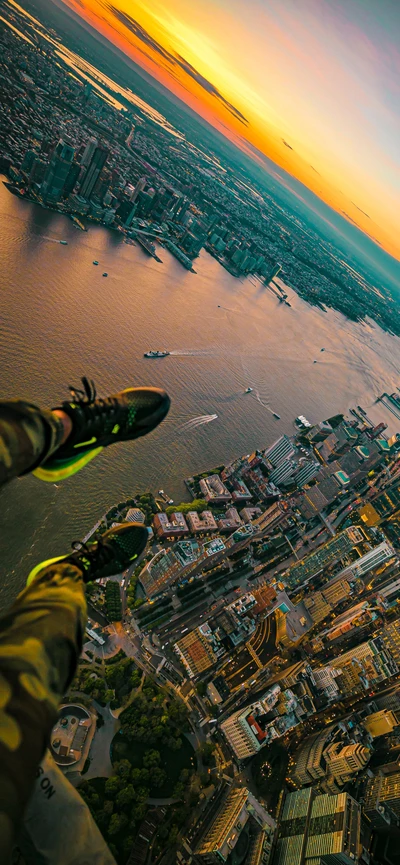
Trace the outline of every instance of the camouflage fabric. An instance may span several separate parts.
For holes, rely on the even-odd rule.
[[[31,404],[20,400],[0,401],[0,486],[15,477],[32,470],[51,455],[61,442],[64,430],[62,423],[51,411],[42,410]]]
[[[81,650],[86,623],[86,603],[81,571],[70,564],[61,562],[47,567],[18,597],[9,612],[0,618],[0,848],[3,862],[7,862],[24,810],[32,791],[39,764],[45,754],[51,730],[58,716],[58,706],[73,677]]]

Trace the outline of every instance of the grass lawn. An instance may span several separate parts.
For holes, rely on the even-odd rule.
[[[195,770],[197,763],[195,753],[191,745],[184,735],[182,738],[182,746],[178,751],[174,751],[156,742],[150,745],[139,742],[129,742],[122,732],[118,732],[114,738],[111,747],[111,758],[113,764],[122,759],[128,759],[134,768],[143,768],[143,754],[150,749],[154,749],[160,751],[161,761],[160,766],[166,773],[167,777],[165,782],[161,787],[150,789],[150,795],[156,798],[166,798],[171,796],[180,774],[183,769]]]

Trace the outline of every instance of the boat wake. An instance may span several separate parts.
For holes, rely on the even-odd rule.
[[[182,349],[180,350],[174,350],[170,351],[170,356],[182,357],[191,356],[210,356],[210,351],[203,349]]]
[[[196,429],[201,426],[205,425],[217,419],[219,415],[215,414],[210,414],[196,417],[189,420],[183,424],[179,428],[178,426],[177,432],[181,434]]]
[[[254,391],[254,395],[259,404],[267,410],[276,417],[277,417],[277,413],[266,403],[261,399],[258,389]]]

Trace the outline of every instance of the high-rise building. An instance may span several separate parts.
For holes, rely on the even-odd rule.
[[[311,788],[290,793],[286,797],[278,827],[278,838],[272,865],[353,865],[357,862],[361,851],[360,836],[361,817],[359,804],[347,793],[332,795],[327,794],[316,796]]]
[[[96,139],[92,137],[88,141],[84,149],[80,163],[82,167],[87,168],[90,163],[98,143]]]
[[[128,148],[129,147],[130,147],[134,140],[135,134],[135,127],[132,123],[131,129],[127,137],[125,142]]]
[[[365,717],[363,724],[368,733],[374,738],[377,738],[392,733],[396,728],[400,728],[400,711],[396,711],[387,709],[382,709],[379,711],[371,714]]]
[[[255,754],[265,745],[274,739],[283,735],[299,723],[299,719],[295,713],[298,706],[298,700],[289,689],[281,694],[281,687],[276,683],[257,701],[235,712],[226,720],[222,722],[221,729],[238,760],[244,760]],[[269,714],[273,708],[277,706],[279,700],[283,709],[282,714],[277,710],[277,717],[270,718]]]
[[[370,753],[369,748],[359,742],[356,742],[346,745],[336,742],[326,748],[324,756],[329,772],[333,779],[336,785],[340,788],[346,783],[354,779],[354,777],[366,767],[370,759]]]
[[[371,526],[377,525],[393,514],[400,510],[400,484],[398,480],[390,486],[386,488],[384,492],[379,493],[377,497],[370,502],[360,507],[359,512],[361,519],[366,525]]]
[[[99,146],[95,148],[95,149],[89,165],[83,178],[79,192],[80,196],[85,199],[89,200],[93,192],[95,185],[108,158],[109,152],[106,148]]]
[[[283,523],[287,522],[288,512],[288,507],[286,503],[277,501],[268,508],[258,517],[253,521],[253,525],[257,533],[262,532],[271,531],[275,528]]]
[[[64,185],[67,179],[75,153],[74,148],[60,139],[53,152],[41,189],[41,193],[44,201],[50,204],[55,204],[60,201],[63,193]]]
[[[346,555],[352,551],[357,545],[365,541],[365,538],[362,531],[357,527],[352,526],[341,532],[325,544],[309,555],[303,560],[291,567],[285,576],[286,581],[291,588],[304,583],[321,573],[324,569],[337,563]]]
[[[386,624],[384,631],[382,633],[382,638],[386,646],[389,650],[396,664],[400,667],[400,619],[394,621]]]
[[[281,436],[281,437],[265,450],[263,454],[264,458],[270,462],[273,468],[277,468],[281,463],[293,456],[295,452],[291,439],[285,434]]]
[[[136,201],[139,195],[144,189],[146,185],[147,180],[146,177],[141,177],[136,184],[130,196],[130,200],[133,205]]]
[[[33,164],[38,154],[35,150],[30,149],[25,152],[23,160],[21,164],[21,171],[29,175]]]
[[[151,598],[163,591],[174,582],[180,572],[182,567],[172,549],[167,549],[163,548],[153,557],[140,574],[140,581],[147,596]]]
[[[264,285],[267,287],[276,276],[280,273],[282,269],[280,265],[276,264],[270,272],[269,275],[266,276],[264,280]]]
[[[395,552],[392,546],[385,541],[381,543],[364,555],[356,560],[353,564],[343,570],[341,573],[342,578],[347,579],[361,578],[370,571],[378,567],[396,556]]]
[[[376,810],[376,806],[382,805],[386,808],[390,808],[394,814],[400,817],[400,771],[385,775],[380,773],[376,776],[368,781],[365,796],[365,800],[364,811],[374,825],[376,821],[372,812]]]
[[[78,181],[81,169],[80,163],[73,162],[70,167],[62,192],[62,196],[65,200],[72,193]]]
[[[234,861],[232,855],[244,830],[250,837],[250,843],[246,861],[255,865],[268,865],[271,848],[276,826],[275,822],[266,810],[246,788],[237,787],[231,789],[218,801],[203,830],[195,845],[194,852],[196,861],[208,865],[219,865],[228,861]]]
[[[32,184],[34,183],[40,185],[43,183],[46,173],[48,165],[46,160],[37,156],[33,161],[29,176],[29,183]]]
[[[384,829],[390,826],[398,826],[400,822],[400,815],[397,807],[400,802],[400,772],[395,772],[390,776],[386,776],[380,772],[368,780],[364,794],[363,813],[371,825],[375,829]],[[388,784],[385,782],[392,777],[392,781]],[[396,791],[396,785],[399,787]]]
[[[210,641],[206,636],[204,632],[204,625],[192,631],[186,635],[175,644],[175,649],[186,669],[190,678],[193,678],[211,668],[216,664],[217,658]]]
[[[335,667],[340,670],[340,685],[343,695],[349,695],[355,692],[366,691],[384,681],[397,673],[399,669],[385,643],[383,637],[377,637],[352,648],[335,659]]]

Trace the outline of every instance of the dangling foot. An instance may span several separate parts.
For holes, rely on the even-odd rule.
[[[130,388],[104,399],[96,397],[94,382],[82,377],[83,391],[70,387],[71,401],[65,403],[53,410],[62,412],[69,417],[72,423],[72,430],[65,442],[42,464],[34,470],[33,474],[41,480],[53,483],[69,477],[81,469],[107,446],[114,443],[136,439],[151,432],[167,415],[170,405],[170,397],[162,390],[150,387]]]
[[[145,550],[149,537],[148,531],[144,526],[134,525],[130,523],[124,523],[105,532],[98,541],[88,545],[77,542],[73,542],[72,546],[74,551],[67,555],[56,557],[40,563],[28,575],[27,586],[50,566],[56,563],[69,563],[74,565],[82,571],[84,583],[90,581],[119,574],[131,565],[141,554]]]

